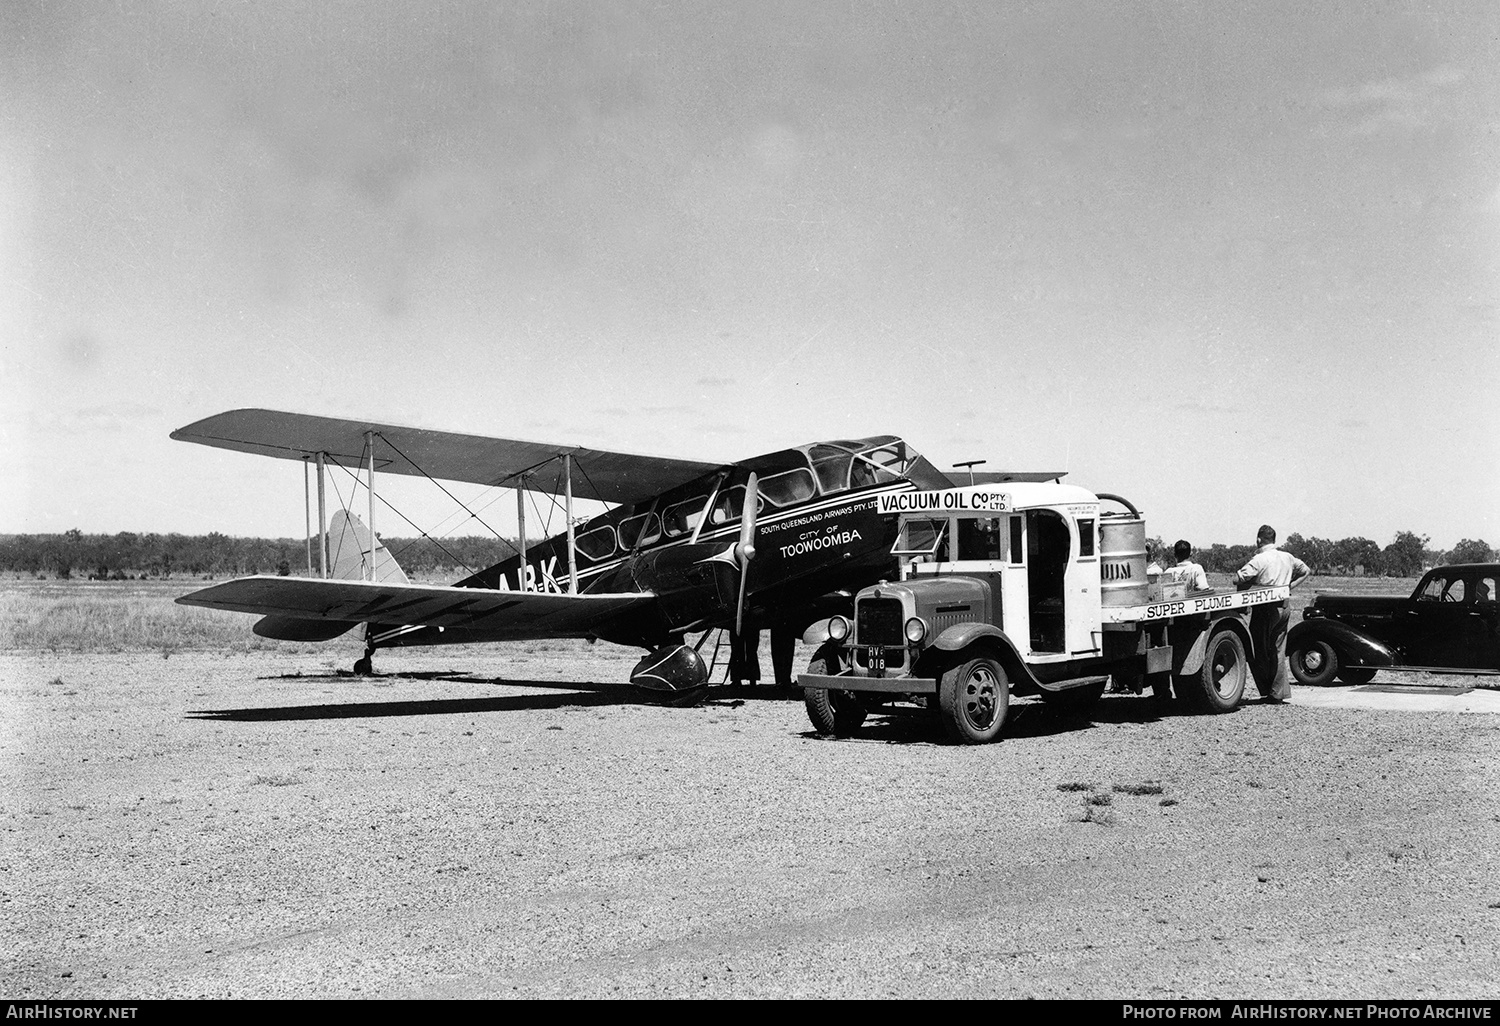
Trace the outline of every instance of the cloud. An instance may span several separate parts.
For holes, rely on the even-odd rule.
[[[1449,119],[1455,107],[1458,88],[1467,76],[1462,69],[1448,64],[1424,72],[1367,82],[1361,85],[1327,90],[1318,97],[1322,105],[1353,118],[1347,129],[1354,135],[1365,135],[1419,131]]]

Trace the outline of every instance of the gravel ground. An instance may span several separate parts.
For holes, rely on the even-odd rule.
[[[711,997],[1496,998],[1500,954],[1500,715],[1247,705],[1227,717],[1165,715],[1147,698],[1107,696],[1088,720],[1068,720],[1019,702],[1003,743],[950,748],[920,715],[873,719],[856,741],[813,737],[800,702],[729,690],[707,705],[681,710],[637,703],[624,689],[564,690],[535,681],[623,681],[633,653],[584,645],[381,654],[381,678],[345,678],[316,655],[0,655],[1,992],[12,998],[331,997]]]

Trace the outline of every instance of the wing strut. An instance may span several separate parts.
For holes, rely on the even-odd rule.
[[[319,562],[320,576],[324,579],[329,578],[325,485],[325,452],[319,451],[316,455],[318,475],[317,481],[319,532]]]
[[[375,551],[377,544],[375,522],[375,431],[365,431],[368,459],[367,487],[368,495],[368,524],[371,543],[368,566],[368,580],[375,582]]]
[[[571,476],[572,464],[572,454],[564,454],[563,458],[565,482],[565,507],[570,593],[576,594],[578,590],[575,531],[573,516],[573,500]]]
[[[526,575],[527,569],[527,541],[524,505],[527,481],[527,477],[523,472],[518,478],[517,497],[518,511],[519,550],[518,583],[520,591],[527,591]]]

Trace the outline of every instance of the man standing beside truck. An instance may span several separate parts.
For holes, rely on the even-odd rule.
[[[1257,685],[1265,701],[1279,704],[1287,701],[1291,694],[1285,655],[1286,640],[1290,616],[1289,601],[1255,606],[1251,612],[1249,628],[1254,647],[1251,669]],[[1276,530],[1268,525],[1262,525],[1257,532],[1257,553],[1237,572],[1235,582],[1237,590],[1266,586],[1294,588],[1311,573],[1308,564],[1276,547]]]

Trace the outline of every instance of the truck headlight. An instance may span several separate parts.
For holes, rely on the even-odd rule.
[[[837,615],[829,619],[828,630],[829,636],[832,640],[841,642],[847,638],[850,632],[850,623],[845,617]]]
[[[912,617],[906,620],[904,627],[904,633],[908,643],[917,644],[924,640],[927,635],[927,624],[919,617]]]

